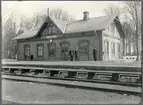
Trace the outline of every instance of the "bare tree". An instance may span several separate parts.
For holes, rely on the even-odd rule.
[[[116,6],[112,4],[110,4],[107,6],[108,7],[104,9],[104,13],[107,15],[116,15],[120,16],[122,13],[122,9],[121,8]]]
[[[49,12],[49,15],[56,18],[56,19],[60,19],[66,21],[66,22],[70,22],[75,20],[75,17],[72,15],[67,11],[65,11],[59,8],[55,9],[54,9]],[[47,12],[44,13],[44,11],[37,13],[34,14],[31,20],[32,20],[33,27],[35,27],[41,25],[47,16]]]
[[[129,55],[133,54],[134,53],[134,55],[136,51],[135,50],[133,51],[135,52],[131,52],[131,46],[134,48],[136,48],[132,46],[136,46],[134,44],[134,32],[132,27],[130,23],[129,22],[125,22],[123,23],[122,24],[122,28],[125,34],[126,42],[126,46],[127,44],[126,49],[126,54]],[[128,49],[128,53],[127,51]],[[127,46],[128,46],[128,47],[127,48]]]
[[[3,56],[7,58],[9,58],[13,57],[15,52],[14,51],[14,43],[11,39],[15,37],[16,35],[16,22],[14,20],[14,16],[12,13],[9,18],[7,20],[4,25],[4,27],[3,32],[4,30],[2,37],[3,40],[1,41],[3,41],[2,46],[2,51],[4,55]]]
[[[46,14],[41,14],[44,12],[38,12],[40,13],[35,13],[33,16],[31,20],[32,20],[32,23],[34,27],[36,27],[42,24],[46,17]]]
[[[134,1],[128,2],[126,0],[125,5],[126,3],[124,10],[125,8],[126,13],[128,13],[130,17],[131,21],[132,19],[132,24],[134,25],[132,25],[135,32],[136,47],[137,55],[137,60],[139,60],[139,45],[138,41],[139,39],[139,35],[141,35],[141,2],[137,1]]]
[[[69,12],[61,9],[59,8],[55,9],[54,9],[50,11],[50,16],[52,16],[58,19],[61,19],[65,21],[70,22],[75,20],[75,17],[73,15],[69,14]]]

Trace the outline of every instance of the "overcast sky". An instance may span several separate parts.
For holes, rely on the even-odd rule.
[[[16,16],[19,16],[21,14],[26,16],[27,17],[32,17],[32,16],[34,13],[42,11],[46,9],[47,8],[52,9],[56,8],[60,8],[66,10],[71,14],[77,19],[82,19],[83,17],[83,13],[84,11],[88,11],[89,13],[89,17],[94,17],[101,16],[105,15],[103,11],[107,6],[109,4],[113,4],[118,6],[122,6],[123,5],[122,3],[124,2],[120,1],[21,1],[23,2],[15,1],[2,1],[2,18],[5,19],[8,17],[11,12],[17,13],[16,14]]]

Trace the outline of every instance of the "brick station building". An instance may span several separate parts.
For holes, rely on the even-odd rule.
[[[33,55],[33,60],[36,61],[68,61],[69,59],[69,53],[70,49],[77,49],[78,51],[78,60],[81,61],[90,61],[94,60],[93,53],[93,49],[96,48],[97,52],[97,60],[110,60],[119,59],[123,56],[124,34],[120,21],[118,17],[119,16],[103,16],[99,17],[89,18],[89,12],[85,11],[87,12],[83,12],[83,19],[74,21],[75,22],[67,23],[62,20],[54,18],[55,17],[48,16],[40,27],[34,28],[27,31],[13,39],[17,40],[18,46],[18,52],[17,59],[22,61],[26,60],[30,60],[30,55]]]

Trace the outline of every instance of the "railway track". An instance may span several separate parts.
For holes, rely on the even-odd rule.
[[[9,65],[7,66],[2,66],[2,74],[5,75],[21,76],[25,77],[42,78],[55,79],[60,80],[77,81],[87,82],[96,83],[114,84],[118,85],[127,86],[141,87],[141,72],[135,72],[119,71],[115,70],[117,71],[110,70],[106,71],[102,70],[94,70],[76,69],[58,68],[51,68],[41,67],[23,66],[17,66]]]

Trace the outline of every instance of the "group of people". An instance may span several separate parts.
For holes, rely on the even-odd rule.
[[[79,50],[75,49],[76,50],[72,49],[69,51],[70,61],[73,61],[75,57],[75,61],[79,60],[78,59],[78,51]]]

